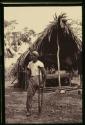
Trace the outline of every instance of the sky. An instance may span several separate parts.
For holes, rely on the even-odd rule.
[[[29,27],[27,28],[32,29],[37,33],[42,32],[47,25],[52,21],[53,21],[53,17],[55,14],[55,12],[58,16],[61,13],[66,13],[68,18],[68,19],[72,19],[77,21],[78,20],[82,22],[82,7],[80,6],[68,6],[70,7],[62,6],[64,7],[56,6],[49,6],[47,7],[44,6],[40,7],[4,7],[4,19],[8,21],[15,20],[17,20],[18,23],[16,27],[17,30],[20,31],[25,27]]]

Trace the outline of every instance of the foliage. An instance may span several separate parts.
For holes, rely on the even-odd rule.
[[[4,37],[5,45],[6,49],[8,46],[9,50],[11,47],[11,52],[12,50],[16,52],[17,52],[19,47],[25,42],[29,44],[30,44],[32,39],[31,40],[31,36],[35,37],[35,35],[36,35],[34,30],[30,29],[27,28],[29,27],[26,27],[22,30],[24,31],[17,31],[15,30],[17,26],[17,24],[18,24],[16,20],[9,21],[5,20],[4,21]]]

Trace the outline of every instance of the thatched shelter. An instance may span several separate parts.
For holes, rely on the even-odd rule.
[[[25,68],[29,62],[30,61],[30,57],[31,51],[36,50],[39,52],[40,56],[40,60],[42,60],[44,62],[45,66],[45,68],[49,67],[54,66],[57,71],[58,67],[57,58],[58,44],[59,46],[59,56],[60,66],[60,70],[66,70],[77,69],[77,65],[76,64],[78,56],[78,54],[82,51],[81,40],[77,38],[77,37],[73,32],[66,18],[66,16],[65,14],[61,14],[61,15],[57,17],[55,14],[54,21],[50,23],[42,33],[41,32],[38,38],[32,46],[24,53],[21,56],[18,60],[12,71],[16,74],[17,71],[19,71],[21,72],[22,67]]]

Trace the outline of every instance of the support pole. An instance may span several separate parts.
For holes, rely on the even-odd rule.
[[[57,65],[58,65],[58,82],[59,82],[59,87],[61,89],[61,80],[60,80],[60,59],[59,59],[60,47],[59,47],[58,32],[57,32],[57,47],[58,47],[58,50],[57,50]],[[58,28],[57,28],[57,31],[58,31]],[[58,26],[57,26],[58,27]]]

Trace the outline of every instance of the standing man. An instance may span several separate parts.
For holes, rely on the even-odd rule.
[[[41,87],[43,85],[46,78],[46,74],[45,70],[44,65],[41,61],[38,60],[39,54],[37,51],[33,51],[32,54],[32,61],[30,61],[27,67],[29,71],[29,83],[27,91],[27,97],[26,106],[27,112],[27,116],[30,116],[31,114],[32,100],[32,99],[35,94],[36,90],[40,89],[39,88],[39,74],[41,77],[41,72],[42,74],[42,78]]]

